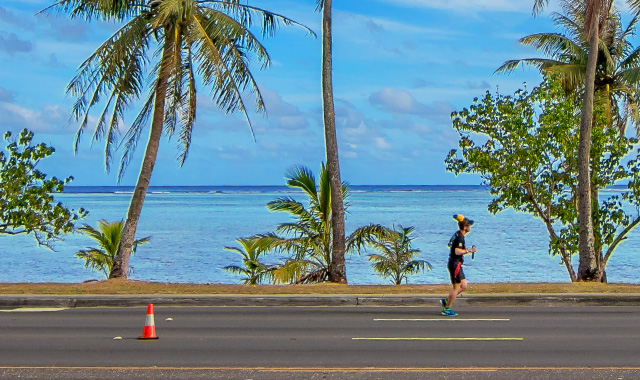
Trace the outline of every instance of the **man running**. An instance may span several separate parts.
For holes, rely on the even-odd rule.
[[[458,223],[459,230],[454,233],[449,242],[450,252],[448,263],[448,268],[450,275],[452,285],[452,289],[448,297],[441,300],[443,309],[442,314],[446,316],[454,316],[458,315],[451,309],[451,307],[457,296],[467,289],[467,282],[462,267],[464,260],[464,255],[478,251],[474,245],[471,249],[467,249],[465,243],[465,235],[470,232],[471,227],[475,222],[466,218],[462,214],[457,214],[453,217]]]

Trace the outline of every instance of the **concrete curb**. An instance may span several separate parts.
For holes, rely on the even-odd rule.
[[[291,306],[439,306],[438,300],[445,295],[429,295],[407,294],[405,295],[86,295],[70,296],[48,295],[0,295],[0,308],[37,307],[57,307],[64,308],[87,307],[125,307],[144,306],[150,303],[163,306]],[[640,294],[474,294],[462,296],[455,301],[457,305],[508,306],[640,306]]]

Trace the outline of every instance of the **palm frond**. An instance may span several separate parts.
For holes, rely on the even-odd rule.
[[[308,260],[287,260],[286,262],[280,265],[275,266],[271,271],[273,278],[274,283],[278,284],[279,283],[286,284],[291,283],[295,283],[304,273],[308,273],[310,269],[316,267],[315,263]]]
[[[60,0],[38,13],[49,12],[56,12],[68,14],[73,18],[82,18],[86,20],[91,20],[96,19],[104,21],[122,21],[128,18],[139,14],[141,10],[146,8],[143,1],[137,0]]]
[[[549,2],[549,0],[534,0],[533,12],[534,16],[540,14],[548,4]]]
[[[403,272],[409,274],[416,274],[420,272],[424,272],[426,270],[431,270],[432,268],[431,264],[428,262],[424,260],[413,260],[409,262],[403,267]]]
[[[300,189],[309,197],[311,202],[318,204],[318,198],[317,187],[315,177],[310,169],[304,166],[298,165],[289,168],[285,173],[285,177],[287,180],[287,186]]]
[[[377,224],[369,224],[369,225],[357,228],[352,234],[347,237],[347,242],[346,251],[350,252],[355,250],[359,253],[366,245],[374,245],[379,241],[389,239],[395,232],[387,227]]]
[[[138,142],[143,129],[148,122],[152,114],[157,87],[154,85],[151,89],[147,100],[144,104],[134,121],[123,138],[123,141],[126,141],[124,149],[121,158],[117,178],[117,183],[119,183],[124,175],[125,171],[132,159]]]
[[[565,63],[557,60],[549,59],[532,58],[523,59],[511,60],[504,62],[499,68],[494,71],[494,73],[503,74],[509,74],[515,70],[519,66],[529,65],[535,68],[540,72],[543,73],[552,67],[565,64]]]
[[[543,52],[547,57],[567,63],[568,62],[582,62],[586,65],[588,54],[586,47],[578,44],[566,36],[559,33],[539,33],[523,37],[518,42],[525,46],[530,46]]]
[[[74,145],[76,153],[80,139],[87,124],[89,112],[101,100],[101,95],[110,94],[97,124],[92,141],[96,141],[100,139],[107,133],[108,138],[105,150],[105,165],[109,166],[111,146],[114,142],[115,130],[123,114],[124,110],[130,102],[138,98],[143,86],[143,72],[147,61],[146,54],[149,33],[144,18],[137,17],[121,28],[98,48],[80,67],[77,74],[67,86],[67,93],[77,97],[76,101],[72,108],[72,115],[77,120],[83,119],[76,134]],[[108,133],[105,131],[107,114],[113,104],[113,109]]]
[[[197,55],[200,73],[205,86],[209,86],[213,89],[211,93],[214,103],[227,114],[239,110],[243,113],[255,140],[252,124],[242,97],[242,91],[252,78],[245,69],[244,62],[238,62],[232,50],[232,46],[224,45],[224,25],[219,24],[217,19],[211,19],[200,10],[192,20],[192,25],[190,29],[194,38],[192,44],[198,51]],[[262,104],[256,111],[261,113],[264,109],[264,105]]]
[[[218,7],[238,19],[242,25],[250,27],[255,25],[253,21],[256,16],[261,17],[261,29],[264,36],[273,36],[277,30],[279,23],[289,26],[293,25],[301,27],[314,37],[317,35],[309,28],[293,20],[281,15],[256,7],[241,3],[239,0],[197,0],[201,4],[208,4],[214,7]]]
[[[191,49],[189,47],[186,59],[185,66],[186,66],[188,89],[188,95],[184,106],[185,108],[184,115],[182,118],[179,141],[181,146],[181,153],[178,159],[180,167],[183,165],[187,157],[191,142],[192,133],[196,118],[197,98],[196,82],[193,67],[194,63],[192,57]]]

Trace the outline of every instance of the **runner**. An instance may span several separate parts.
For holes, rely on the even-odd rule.
[[[452,289],[448,297],[441,300],[441,304],[443,308],[442,315],[449,316],[455,316],[457,315],[451,308],[457,296],[467,288],[467,282],[462,267],[464,260],[464,255],[478,251],[474,245],[471,249],[467,249],[465,243],[465,235],[470,232],[471,226],[475,223],[460,214],[455,214],[454,218],[458,223],[459,230],[454,233],[449,242],[450,252],[448,263],[448,268],[450,275],[452,285]]]

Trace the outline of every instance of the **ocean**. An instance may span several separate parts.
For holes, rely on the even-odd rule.
[[[486,210],[492,196],[481,186],[351,186],[346,222],[347,235],[360,226],[373,223],[416,227],[414,247],[421,250],[420,258],[429,261],[434,269],[409,277],[409,284],[448,283],[446,264],[448,253],[447,243],[457,227],[452,215],[460,212],[476,222],[466,239],[469,246],[473,244],[479,247],[474,260],[465,257],[465,273],[470,283],[513,282],[569,282],[569,277],[559,258],[548,255],[548,235],[542,222],[532,216],[509,210],[493,215]],[[207,283],[240,283],[240,277],[222,270],[224,266],[240,263],[240,255],[224,250],[225,246],[236,246],[235,238],[274,231],[279,223],[292,221],[287,214],[267,211],[266,204],[279,197],[290,196],[306,204],[306,197],[301,193],[281,186],[223,186],[181,187],[151,187],[147,196],[138,228],[137,237],[152,236],[151,243],[139,247],[130,263],[134,270],[131,279],[147,281]],[[76,251],[92,246],[93,240],[80,234],[72,234],[55,243],[55,252],[38,246],[32,237],[0,235],[0,282],[61,282],[70,283],[103,278],[101,274],[84,268],[83,262],[75,257]],[[95,226],[100,219],[113,221],[125,218],[133,187],[78,187],[68,186],[64,193],[54,197],[71,209],[85,208],[90,214],[82,222]],[[609,261],[607,272],[609,282],[639,283],[636,266],[640,260],[637,251],[640,246],[640,230],[635,230],[619,247]],[[380,277],[373,272],[365,254],[350,254],[347,258],[347,277],[350,284],[390,284],[390,280]],[[281,256],[270,254],[263,257],[268,264],[280,262]],[[574,256],[574,269],[579,259]]]

